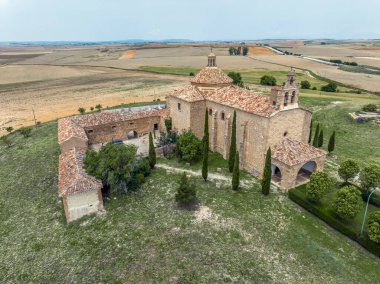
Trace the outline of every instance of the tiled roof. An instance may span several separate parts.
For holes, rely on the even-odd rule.
[[[203,84],[212,84],[210,85],[219,84],[230,84],[234,81],[224,73],[220,68],[216,67],[204,67],[191,81],[192,83]]]
[[[148,117],[163,116],[167,115],[167,109],[161,109],[159,110],[153,110],[149,111],[132,113],[110,112],[104,112],[92,114],[75,116],[62,119],[58,120],[58,140],[59,144],[73,137],[77,137],[86,141],[88,141],[87,135],[84,130],[84,127],[88,127],[110,123],[131,120],[139,119]]]
[[[267,118],[271,114],[276,111],[275,107],[270,103],[269,97],[262,94],[253,93],[243,88],[233,85],[225,87],[219,89],[214,92],[207,95],[207,100],[222,104],[230,107],[242,110],[247,112],[256,114],[262,116],[266,116]]]
[[[201,92],[196,86],[191,85],[178,89],[174,90],[170,96],[173,96],[189,102],[191,102],[200,101],[205,99]]]
[[[299,164],[312,160],[319,157],[325,156],[327,153],[323,150],[314,147],[302,142],[293,140],[287,138],[282,141],[282,143],[277,145],[273,147],[272,152],[272,159],[277,160],[287,165],[293,166]]]
[[[83,168],[83,160],[85,151],[74,148],[62,154],[59,157],[59,178],[58,182],[59,194],[61,196],[65,196],[72,195],[78,193],[82,193],[94,190],[100,190],[102,187],[102,183],[97,179],[86,174]]]

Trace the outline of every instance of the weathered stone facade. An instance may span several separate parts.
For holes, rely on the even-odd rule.
[[[207,107],[209,116],[210,150],[220,153],[227,159],[231,138],[233,114],[236,110],[237,118],[237,149],[240,155],[240,163],[242,167],[259,177],[262,175],[266,152],[269,147],[274,148],[286,139],[303,143],[303,151],[314,154],[308,157],[318,165],[313,170],[322,170],[326,153],[321,150],[315,151],[314,147],[307,145],[310,123],[312,115],[310,111],[299,107],[298,103],[299,93],[299,87],[295,80],[296,75],[293,69],[288,73],[288,79],[283,87],[273,87],[271,96],[252,93],[242,88],[231,85],[231,81],[216,65],[215,55],[211,54],[208,59],[208,66],[201,70],[199,74],[191,81],[191,85],[175,91],[166,98],[169,108],[169,115],[172,119],[173,128],[179,132],[190,130],[199,138],[203,137],[204,114]],[[291,165],[273,160],[273,164],[277,163],[284,173],[278,186],[283,189],[291,188],[296,184],[300,169],[303,165]],[[293,156],[301,153],[292,153]],[[310,161],[305,159],[304,163]]]

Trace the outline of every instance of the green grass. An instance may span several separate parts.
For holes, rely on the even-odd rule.
[[[377,283],[380,278],[379,261],[321,222],[314,216],[302,210],[283,194],[262,195],[256,181],[248,176],[244,178],[245,186],[243,190],[236,193],[226,188],[219,190],[212,181],[206,183],[199,178],[191,178],[197,188],[200,205],[209,210],[202,220],[196,211],[180,210],[175,206],[174,197],[178,175],[165,173],[162,169],[155,170],[139,191],[105,200],[106,214],[98,217],[88,217],[67,226],[65,222],[63,207],[57,195],[57,172],[59,149],[57,142],[57,122],[51,122],[42,125],[32,133],[32,137],[25,139],[16,132],[10,135],[15,144],[11,149],[0,145],[0,240],[0,276],[2,283],[167,283],[170,278],[176,277],[183,283],[314,283],[316,278],[322,283]],[[212,168],[225,165],[218,155],[210,155]]]

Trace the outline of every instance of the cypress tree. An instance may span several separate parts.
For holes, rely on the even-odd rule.
[[[150,131],[149,136],[149,164],[152,169],[153,169],[156,163],[156,154],[154,146],[153,141],[152,133]]]
[[[310,125],[310,129],[309,133],[308,144],[312,143],[311,142],[312,136],[312,132],[313,120],[311,120]]]
[[[318,141],[319,133],[319,123],[318,123],[316,128],[313,141],[313,145],[314,147],[318,147],[318,143],[319,139]]]
[[[232,174],[233,170],[234,164],[236,152],[236,111],[234,111],[232,127],[231,142],[229,152],[229,158],[228,162],[229,170]]]
[[[323,146],[323,131],[322,128],[319,134],[318,141],[318,146],[319,148]]]
[[[206,107],[205,114],[204,130],[203,143],[203,155],[202,172],[202,176],[205,181],[207,181],[208,173],[208,158],[209,142],[209,138],[208,119],[208,110]]]
[[[239,154],[238,150],[235,154],[234,166],[233,169],[232,186],[232,190],[233,190],[237,191],[239,189],[240,177],[239,160]]]
[[[263,174],[263,178],[261,182],[262,188],[262,192],[264,195],[268,195],[270,190],[271,178],[272,174],[271,165],[271,149],[270,147],[267,151],[265,162],[265,164]]]
[[[328,152],[330,153],[334,151],[335,145],[335,130],[330,137],[328,145]]]

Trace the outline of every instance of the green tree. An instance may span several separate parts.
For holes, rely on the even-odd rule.
[[[233,81],[233,84],[238,86],[243,87],[244,85],[243,81],[242,80],[241,74],[238,72],[229,72],[228,75]]]
[[[360,180],[362,189],[366,192],[369,192],[370,190],[380,186],[380,165],[376,164],[369,164],[361,170],[360,175]]]
[[[328,148],[328,152],[330,153],[334,151],[335,147],[335,131],[333,131],[333,132],[329,139]]]
[[[209,141],[209,137],[208,118],[208,110],[206,107],[205,114],[204,130],[203,143],[203,151],[202,170],[202,176],[205,181],[207,181],[208,173],[208,161]]]
[[[275,86],[276,85],[276,81],[275,77],[274,77],[270,75],[265,75],[261,77],[260,82],[261,85]]]
[[[196,191],[193,185],[189,181],[185,173],[184,172],[181,176],[178,187],[177,192],[175,196],[175,200],[181,205],[189,205],[195,202],[196,200]]]
[[[311,85],[309,81],[308,80],[304,80],[302,81],[301,82],[301,89],[310,89]]]
[[[351,159],[347,159],[341,163],[338,170],[338,174],[344,181],[346,184],[348,181],[348,180],[353,178],[358,174],[360,170],[359,166],[357,162]]]
[[[312,135],[313,121],[314,120],[311,120],[310,125],[309,133],[308,144],[310,144],[311,143]]]
[[[323,141],[324,143],[323,138],[323,129],[321,129],[318,137],[318,146],[319,148],[323,146]]]
[[[155,147],[154,147],[152,134],[150,131],[149,136],[149,164],[152,170],[155,166],[156,162],[156,156]]]
[[[271,179],[272,174],[271,163],[271,149],[270,147],[267,151],[266,156],[265,163],[263,171],[263,177],[261,182],[262,192],[264,195],[268,195],[270,191]]]
[[[167,134],[170,135],[172,128],[172,119],[170,118],[166,118],[168,119],[164,119],[166,120],[164,121]]]
[[[377,109],[377,105],[373,104],[368,104],[364,106],[363,106],[362,110],[368,112],[375,112]]]
[[[84,167],[87,173],[102,181],[104,187],[109,188],[111,192],[127,192],[127,185],[131,178],[131,172],[133,171],[136,159],[137,147],[132,144],[124,145],[126,144],[117,145],[110,143],[104,146],[97,152],[92,150],[86,152],[84,159]]]
[[[19,129],[20,134],[25,138],[30,137],[32,132],[32,127],[23,127]]]
[[[328,92],[336,92],[337,90],[337,84],[333,82],[331,82],[326,85],[321,87],[321,91]]]
[[[202,143],[191,131],[187,131],[180,135],[177,141],[177,153],[180,159],[181,159],[188,162],[192,162],[197,161],[201,158],[202,154]]]
[[[82,116],[84,114],[86,110],[84,109],[86,108],[80,107],[79,106],[78,111]]]
[[[319,130],[320,126],[318,122],[316,129],[315,128],[315,132],[313,140],[313,145],[314,147],[318,147],[319,137]]]
[[[93,111],[94,109],[94,107],[90,107],[90,111]]]
[[[361,196],[361,192],[354,186],[345,186],[338,191],[335,196],[333,203],[333,209],[336,214],[341,218],[345,218],[352,219],[357,215],[360,209],[363,202]]]
[[[235,159],[236,149],[236,111],[234,111],[233,118],[232,126],[231,141],[229,152],[229,161],[228,159],[229,172],[233,173],[233,168]]]
[[[94,107],[99,111],[102,109],[102,105],[100,104],[98,104]]]
[[[189,75],[189,76],[193,76],[191,77],[195,76],[194,72],[190,72]]]
[[[370,240],[371,240],[376,243],[380,244],[380,211],[375,211],[375,212],[370,213],[367,225],[367,232]]]
[[[332,179],[331,178],[327,173],[319,171],[320,172],[315,172],[311,175],[310,180],[306,187],[306,193],[307,199],[311,201],[312,202],[319,202],[319,201],[330,189],[333,185]]]
[[[234,49],[235,48],[231,47],[229,49],[229,54],[230,56],[234,55]]]
[[[10,133],[14,130],[12,126],[8,126],[10,127],[6,127],[5,130],[9,133]]]
[[[248,55],[248,51],[249,51],[248,47],[244,47],[243,50],[243,56],[247,56]]]
[[[233,170],[232,185],[232,190],[238,191],[237,190],[239,189],[240,177],[239,160],[239,152],[237,151],[235,155],[234,166]]]

